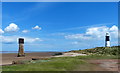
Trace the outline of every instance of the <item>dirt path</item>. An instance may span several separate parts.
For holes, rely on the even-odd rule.
[[[118,69],[118,66],[120,66],[120,64],[119,64],[120,60],[118,61],[118,59],[84,60],[87,61],[88,63],[87,65],[84,65],[84,66],[82,65],[82,66],[78,66],[75,70],[75,71],[81,71],[80,69],[82,69],[82,71],[117,71],[120,70],[120,69]],[[69,53],[64,53],[63,55],[59,55],[54,57],[69,57],[70,56],[71,57],[71,56],[86,56],[86,54],[80,54],[80,53],[72,53],[72,52],[69,52]],[[119,64],[119,65],[118,64]]]
[[[120,62],[120,61],[117,60],[119,59],[103,59],[101,60],[87,60],[90,64],[94,64],[99,66],[99,67],[103,68],[107,71],[118,71],[119,70],[118,67],[119,63],[117,62]]]
[[[106,69],[95,64],[91,64],[90,63],[86,64],[77,66],[76,70],[75,68],[74,71],[108,71]]]

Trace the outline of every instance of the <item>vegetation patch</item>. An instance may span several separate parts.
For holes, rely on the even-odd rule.
[[[30,63],[26,64],[13,65],[9,66],[3,66],[3,71],[70,71],[76,68],[78,64],[79,65],[85,65],[83,64],[88,63],[78,58],[74,59],[76,58],[70,57],[62,57],[60,58],[50,58],[52,59],[48,61],[48,60],[43,62],[40,60],[34,61]]]
[[[100,55],[98,54],[103,55],[113,55],[118,56],[120,53],[120,46],[113,46],[111,47],[98,47],[90,49],[81,50],[77,50],[69,51],[70,52],[80,53],[89,55],[94,54]]]
[[[57,54],[56,52],[53,56],[59,55],[63,55],[63,53],[59,52]]]

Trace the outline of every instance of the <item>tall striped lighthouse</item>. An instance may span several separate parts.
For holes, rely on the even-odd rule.
[[[107,32],[105,38],[105,47],[110,47],[110,36],[109,32]]]

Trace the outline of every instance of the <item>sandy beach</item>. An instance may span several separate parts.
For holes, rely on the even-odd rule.
[[[12,61],[25,60],[32,60],[32,58],[46,57],[48,57],[52,56],[55,52],[37,52],[33,53],[27,53],[26,52],[25,57],[17,57],[17,53],[3,53],[1,57],[3,58],[1,58],[0,59],[2,59],[2,64],[0,64],[1,65],[7,65],[12,64]]]
[[[53,55],[58,52],[35,52],[33,53],[27,53],[26,52],[25,57],[17,57],[17,53],[3,53],[2,55],[2,59],[1,57],[2,61],[2,64],[0,64],[1,65],[7,65],[12,64],[12,61],[17,61],[21,60],[19,61],[24,60],[32,60],[32,58],[36,58],[45,57],[53,57]],[[54,57],[59,57],[72,56],[77,56],[81,55],[81,56],[85,54],[71,53],[64,53],[63,55],[55,56]]]

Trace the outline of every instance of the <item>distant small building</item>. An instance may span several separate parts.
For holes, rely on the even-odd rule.
[[[105,38],[105,47],[110,47],[110,36],[109,32],[107,32]]]
[[[19,38],[18,40],[19,46],[18,57],[22,57],[25,56],[24,49],[24,38]]]

